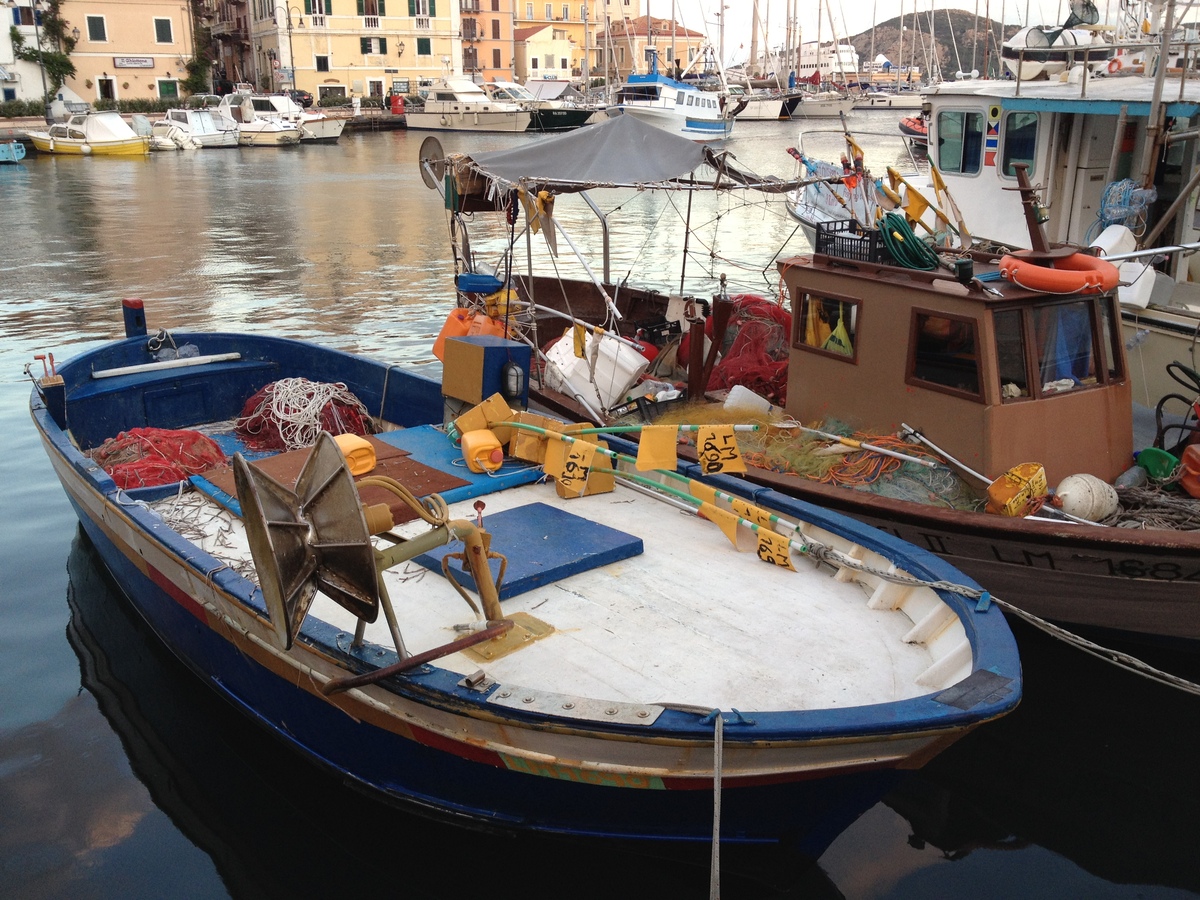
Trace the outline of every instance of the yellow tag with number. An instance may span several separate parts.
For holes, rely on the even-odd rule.
[[[732,497],[729,502],[734,512],[741,517],[757,525],[771,528],[771,514],[756,505],[737,497]]]
[[[582,495],[586,487],[589,471],[597,448],[595,444],[580,441],[564,444],[561,472],[555,477],[565,494],[578,496]]]
[[[756,533],[758,538],[757,554],[761,560],[795,571],[792,561],[788,539],[778,533],[761,527]]]
[[[702,471],[707,474],[746,472],[746,466],[740,454],[732,425],[700,426],[697,433],[697,453]]]

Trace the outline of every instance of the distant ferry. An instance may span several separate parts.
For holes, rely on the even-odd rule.
[[[820,72],[820,80],[857,81],[860,63],[859,55],[851,44],[833,41],[815,42],[801,44],[798,79],[811,80],[815,72]]]

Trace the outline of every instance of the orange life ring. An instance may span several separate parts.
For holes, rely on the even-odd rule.
[[[1042,292],[1063,294],[1086,293],[1108,293],[1119,285],[1119,267],[1100,258],[1083,253],[1076,253],[1071,256],[1054,261],[1052,265],[1040,265],[1029,260],[1007,255],[1001,259],[999,269],[1003,278],[1021,287]]]
[[[1122,70],[1124,66],[1122,59],[1118,56],[1114,56],[1107,64],[1107,70],[1110,74],[1114,74]]]

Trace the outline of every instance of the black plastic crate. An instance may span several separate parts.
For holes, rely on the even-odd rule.
[[[848,260],[891,265],[893,261],[884,244],[881,232],[876,229],[864,228],[854,219],[817,223],[815,253]]]

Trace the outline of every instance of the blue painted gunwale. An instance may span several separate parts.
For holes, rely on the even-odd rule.
[[[357,720],[268,664],[267,653],[214,621],[166,573],[172,567],[211,587],[233,613],[265,622],[265,608],[257,588],[161,524],[156,515],[120,496],[113,481],[76,448],[35,390],[30,407],[55,467],[87,532],[136,607],[175,654],[229,700],[310,757],[384,795],[478,821],[542,830],[646,838],[705,839],[711,815],[711,779],[682,779],[663,790],[621,790],[506,769],[473,748],[431,735],[401,734],[363,716]],[[204,354],[240,351],[242,361],[92,380],[90,371],[147,362],[143,338],[109,344],[60,366],[71,430],[85,449],[121,429],[145,424],[147,401],[176,426],[237,416],[245,399],[265,382],[292,375],[346,383],[374,413],[404,426],[440,421],[442,404],[438,383],[399,369],[315,345],[276,338],[232,334],[174,335],[177,344],[196,342]],[[870,737],[891,741],[915,735],[948,734],[1008,712],[1020,698],[1020,674],[1015,645],[998,609],[978,612],[959,595],[942,594],[963,620],[979,666],[1012,678],[1009,696],[966,712],[925,697],[880,706],[821,711],[752,713],[754,722],[726,725],[725,744],[804,744]],[[460,715],[563,733],[688,742],[711,747],[712,726],[693,714],[667,709],[651,727],[630,728],[495,709],[481,694],[459,687],[460,675],[430,666],[386,686],[398,698]],[[725,830],[731,840],[774,841],[797,828],[796,804],[810,803],[814,812],[841,792],[887,781],[894,773],[858,771],[814,780],[811,773],[793,773],[792,779],[726,779],[723,802]],[[919,577],[974,584],[937,557],[840,516],[734,478],[706,478],[723,490],[753,498],[887,554]],[[334,629],[309,619],[301,640],[312,652],[353,665]],[[395,658],[366,647],[375,666]],[[633,445],[614,439],[615,448],[633,453]],[[158,553],[167,561],[155,568],[148,561]],[[697,467],[680,467],[695,478]]]

